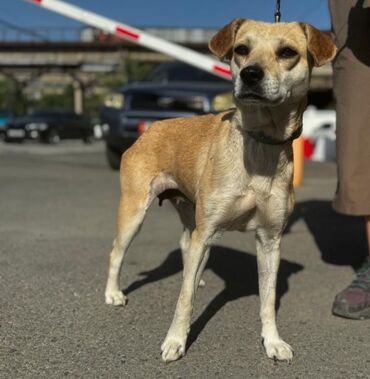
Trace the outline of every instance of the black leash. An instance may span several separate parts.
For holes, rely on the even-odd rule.
[[[275,22],[278,23],[279,23],[281,18],[280,5],[280,0],[276,0],[276,5],[275,18]]]

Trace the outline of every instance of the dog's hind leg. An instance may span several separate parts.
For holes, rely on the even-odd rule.
[[[144,218],[146,209],[133,201],[129,197],[121,199],[118,211],[117,230],[117,235],[113,243],[113,249],[110,254],[110,261],[108,279],[105,294],[105,300],[106,304],[121,305],[125,305],[127,301],[126,297],[119,288],[120,274],[125,253],[136,234],[139,230]]]
[[[164,190],[177,187],[176,183],[170,175],[163,173],[158,173],[156,167],[143,160],[143,170],[139,166],[141,162],[134,155],[134,159],[125,154],[121,166],[121,198],[118,210],[117,221],[117,235],[110,256],[110,262],[108,278],[105,294],[105,300],[107,304],[120,305],[125,305],[127,299],[120,289],[119,284],[120,272],[125,254],[134,237],[139,231],[144,219],[146,212],[154,198]]]
[[[260,308],[260,314],[262,325],[262,332],[261,334],[266,352],[269,358],[290,361],[293,357],[293,351],[291,347],[280,338],[276,324],[276,311],[275,307],[276,291],[277,276],[280,257],[280,249],[281,233],[273,233],[269,232],[264,229],[260,229],[256,231],[257,251],[258,273],[259,280]]]
[[[110,254],[110,261],[108,279],[105,294],[105,301],[107,304],[120,305],[125,305],[127,300],[125,296],[120,289],[119,285],[120,273],[124,257],[127,250],[134,237],[138,232],[146,214],[146,210],[150,203],[149,194],[147,199],[139,199],[129,194],[122,194],[118,210],[117,223],[117,235],[113,244],[113,249]]]
[[[123,157],[121,165],[121,196],[117,216],[117,230],[116,237],[113,244],[113,249],[110,254],[110,261],[108,277],[105,294],[105,301],[107,304],[120,305],[125,305],[127,299],[120,289],[120,274],[124,257],[126,252],[135,236],[138,232],[144,220],[145,214],[156,194],[156,179],[159,175],[155,173],[155,168],[149,165],[138,156],[134,155],[128,150]],[[140,169],[140,163],[145,169]]]

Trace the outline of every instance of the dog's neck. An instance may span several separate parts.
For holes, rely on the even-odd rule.
[[[237,118],[239,126],[243,131],[251,134],[252,138],[254,134],[259,133],[265,139],[265,143],[278,144],[280,142],[284,143],[284,141],[291,142],[302,127],[302,116],[306,106],[306,98],[297,101],[283,104],[276,107],[253,105],[242,106],[237,108],[235,116]],[[263,143],[263,138],[259,141]]]

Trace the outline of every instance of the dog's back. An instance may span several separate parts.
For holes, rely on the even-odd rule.
[[[188,197],[193,200],[200,177],[206,164],[211,146],[217,141],[220,133],[228,134],[233,110],[214,115],[210,114],[193,117],[172,119],[155,122],[152,127],[139,138],[133,146],[123,154],[121,166],[121,177],[134,176],[154,177],[162,173],[173,176],[177,184]]]

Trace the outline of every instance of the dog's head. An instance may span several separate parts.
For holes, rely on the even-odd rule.
[[[302,23],[277,23],[273,24],[241,19],[235,19],[219,31],[209,42],[209,47],[212,52],[221,59],[230,59],[231,68],[234,82],[234,94],[235,100],[238,104],[277,105],[290,100],[298,100],[306,95],[308,90],[311,70],[313,66],[320,66],[332,60],[336,53],[336,48],[330,37],[325,33],[318,30],[310,25]]]

